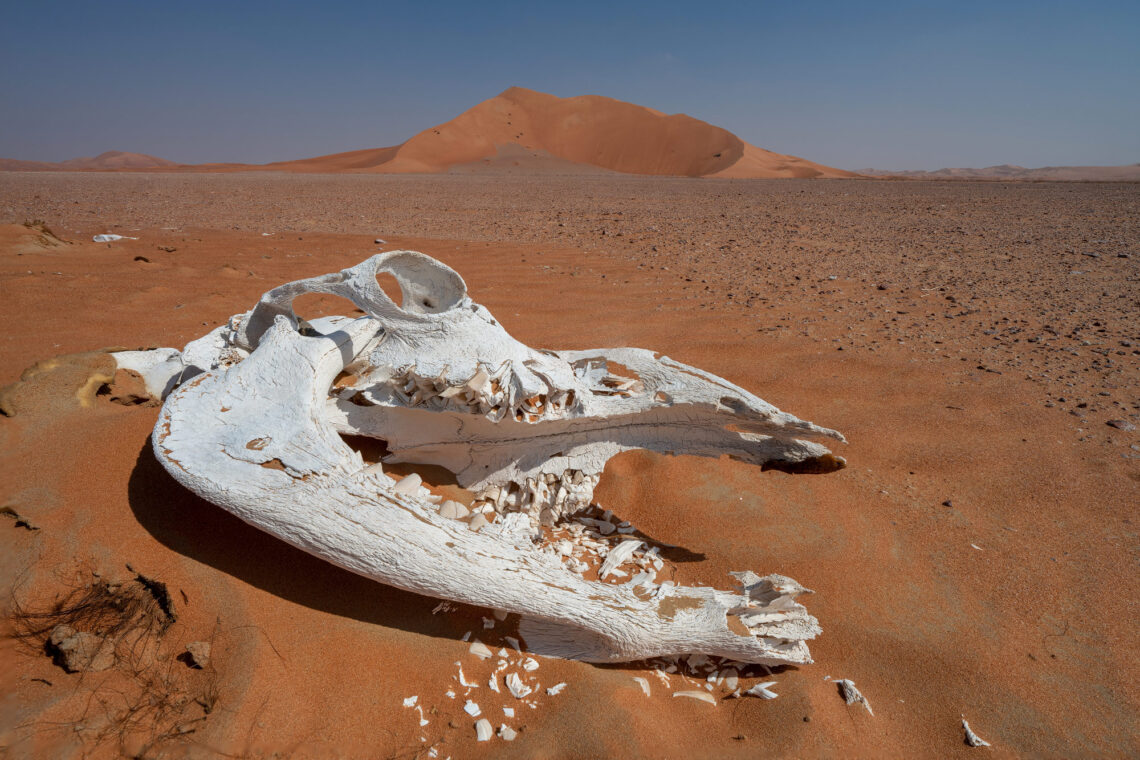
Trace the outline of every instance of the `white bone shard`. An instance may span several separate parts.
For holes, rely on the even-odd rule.
[[[532,349],[512,338],[482,306],[472,302],[458,273],[421,253],[393,250],[337,273],[290,283],[266,292],[254,309],[186,346],[178,364],[167,353],[148,365],[147,387],[181,383],[168,394],[152,439],[156,456],[179,483],[258,528],[347,570],[412,592],[522,615],[520,631],[531,651],[592,661],[624,661],[699,652],[757,664],[810,663],[806,641],[819,634],[818,624],[794,598],[807,589],[779,575],[737,574],[744,593],[702,587],[618,585],[589,581],[562,564],[555,551],[542,551],[540,524],[562,526],[587,506],[608,459],[633,448],[734,459],[785,471],[828,472],[845,464],[812,438],[844,440],[841,434],[794,417],[718,377],[645,350],[628,348],[558,352]],[[476,497],[470,523],[453,518],[415,477],[397,482],[346,444],[342,434],[382,439],[390,453],[383,462],[444,466]],[[310,291],[344,296],[366,313],[361,318],[333,317],[304,322],[292,313],[292,299]],[[378,273],[392,273],[403,290],[403,306],[397,306],[378,285]]]
[[[991,746],[989,742],[986,741],[976,734],[970,727],[967,721],[963,718],[962,723],[962,727],[964,731],[964,739],[966,744],[971,747]]]

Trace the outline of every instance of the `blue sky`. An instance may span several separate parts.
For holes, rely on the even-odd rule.
[[[726,128],[754,145],[845,168],[937,168],[945,166],[1122,164],[1140,162],[1140,1],[1026,2],[709,2],[367,2],[48,2],[7,4],[0,30],[0,157],[55,161],[119,148],[186,162],[227,161],[263,162],[396,144],[515,84],[563,96],[599,94],[693,116]]]

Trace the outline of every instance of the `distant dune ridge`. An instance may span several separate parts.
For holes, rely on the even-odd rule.
[[[448,121],[419,133],[400,145],[260,165],[244,164],[179,165],[156,157],[112,151],[93,158],[75,159],[57,164],[0,159],[0,170],[20,171],[55,170],[249,171],[425,173],[501,171],[557,174],[618,173],[695,177],[770,178],[853,177],[853,173],[752,146],[726,130],[682,114],[667,115],[642,106],[595,95],[561,98],[515,86]]]
[[[1140,163],[1120,166],[1051,166],[1032,169],[1014,165],[1006,164],[980,168],[947,168],[931,171],[914,170],[900,171],[869,169],[859,170],[859,174],[870,176],[924,179],[971,179],[1014,180],[1089,181],[1140,181]]]
[[[119,151],[108,151],[94,157],[81,157],[57,163],[18,160],[12,159],[0,159],[0,171],[63,171],[86,170],[109,171],[132,169],[147,169],[176,168],[180,164],[160,158],[143,154]]]

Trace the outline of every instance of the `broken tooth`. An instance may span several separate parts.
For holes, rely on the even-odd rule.
[[[396,493],[407,496],[415,496],[422,483],[422,477],[416,473],[412,473],[400,479],[394,486],[392,490]]]
[[[462,519],[468,516],[471,512],[464,505],[459,502],[452,500],[445,500],[441,506],[439,514],[443,517],[450,519]]]

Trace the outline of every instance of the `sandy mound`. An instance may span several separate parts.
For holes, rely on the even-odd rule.
[[[960,179],[975,180],[980,179],[1026,181],[1140,181],[1140,164],[1116,166],[1053,166],[1033,168],[1005,164],[981,168],[944,168],[932,171],[919,170],[901,171],[867,169],[860,172],[866,175],[920,179]]]
[[[84,170],[107,171],[139,169],[168,169],[178,167],[176,162],[144,154],[119,151],[108,151],[93,157],[80,157],[56,163],[48,162],[26,161],[11,159],[0,159],[0,171],[71,171]]]
[[[849,173],[755,148],[729,132],[683,114],[667,115],[641,106],[599,96],[560,98],[515,86],[461,114],[451,121],[424,131],[400,146],[392,160],[374,170],[401,173],[433,173],[495,157],[503,146],[516,146],[529,151],[541,151],[559,159],[624,173],[657,175],[751,177],[854,176]]]

